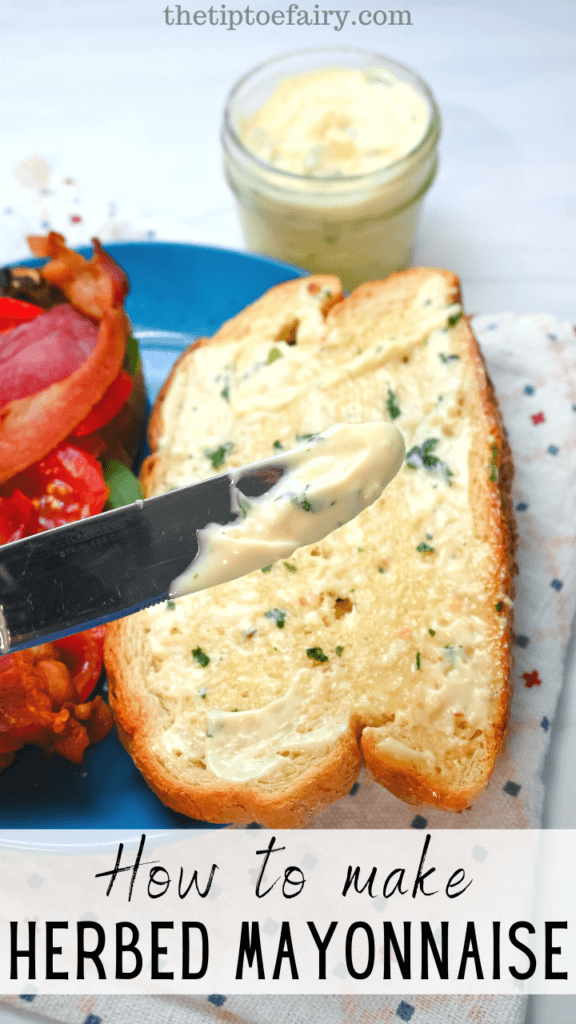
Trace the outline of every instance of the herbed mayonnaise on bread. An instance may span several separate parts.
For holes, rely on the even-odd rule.
[[[469,804],[487,784],[505,731],[509,693],[513,551],[513,525],[509,502],[510,458],[494,395],[462,308],[456,277],[445,271],[418,268],[362,287],[344,300],[337,278],[321,276],[281,284],[221,328],[213,339],[199,341],[181,357],[162,392],[151,420],[151,455],[143,470],[143,485],[149,495],[263,458],[292,447],[299,436],[321,432],[338,423],[384,422],[398,427],[407,443],[404,465],[379,499],[329,536],[247,576],[148,610],[112,626],[107,651],[111,696],[122,740],[152,788],[170,807],[208,821],[259,821],[274,828],[296,826],[349,790],[363,761],[377,780],[403,799],[458,811]]]

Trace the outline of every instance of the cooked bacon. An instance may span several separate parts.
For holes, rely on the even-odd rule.
[[[38,461],[69,435],[74,428],[102,397],[119,372],[124,356],[127,332],[127,322],[123,309],[106,309],[101,319],[96,346],[86,361],[66,378],[29,397],[14,400],[0,410],[0,484]]]
[[[28,243],[35,256],[49,258],[50,262],[42,268],[42,275],[46,281],[59,287],[73,305],[86,314],[100,320],[105,310],[120,306],[129,290],[128,279],[122,270],[102,247],[97,239],[93,239],[94,253],[89,262],[82,255],[67,248],[63,236],[51,231],[47,236],[28,236]]]
[[[69,376],[85,362],[96,347],[98,336],[98,327],[69,304],[63,304],[43,313],[31,321],[18,326],[2,335],[0,347],[0,409],[13,401],[30,396]]]

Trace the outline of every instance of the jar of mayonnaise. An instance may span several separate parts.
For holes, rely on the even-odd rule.
[[[440,116],[430,88],[411,69],[378,54],[351,48],[322,48],[285,54],[257,67],[239,81],[228,96],[222,133],[227,181],[234,192],[248,249],[318,272],[337,273],[346,290],[410,265],[420,205],[437,172],[436,148],[440,132]]]

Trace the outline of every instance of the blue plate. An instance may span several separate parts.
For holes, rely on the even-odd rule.
[[[205,246],[171,243],[144,242],[140,243],[117,243],[107,246],[128,275],[132,289],[125,305],[139,339],[150,398],[153,402],[176,357],[195,337],[213,334],[220,325],[275,284],[305,274],[292,266],[250,254]],[[80,768],[60,757],[48,758],[31,746],[18,752],[13,763],[0,774],[0,829],[136,829],[207,828],[206,823],[198,822],[167,809],[149,789],[113,731],[100,743],[88,751]],[[40,265],[41,261],[30,261],[30,265]],[[79,250],[86,256],[91,250]]]

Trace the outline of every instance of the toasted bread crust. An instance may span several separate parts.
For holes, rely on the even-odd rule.
[[[515,530],[511,494],[513,468],[510,451],[491,382],[466,317],[455,327],[460,341],[468,348],[477,386],[477,415],[483,420],[482,431],[492,449],[493,471],[487,479],[485,453],[473,454],[470,472],[478,498],[478,518],[483,525],[489,550],[494,603],[503,602],[499,673],[507,683],[499,694],[487,735],[487,770],[465,787],[441,782],[417,763],[398,759],[380,748],[378,730],[354,716],[347,732],[323,755],[281,789],[274,789],[273,778],[269,788],[225,782],[204,772],[201,785],[193,786],[167,769],[150,748],[157,706],[138,682],[136,627],[129,619],[111,625],[106,652],[111,704],[116,716],[121,740],[149,784],[163,802],[175,810],[207,821],[241,823],[256,820],[272,828],[297,827],[306,823],[311,816],[349,791],[364,762],[375,779],[398,797],[410,803],[424,803],[455,812],[464,809],[485,788],[506,733],[510,695],[510,677],[513,641],[512,618]],[[432,274],[442,275],[454,303],[460,301],[459,281],[454,274],[431,268],[418,268],[390,276],[385,282],[366,283],[344,300],[337,280],[321,276],[306,279],[308,285],[329,290],[323,309],[328,331],[352,317],[361,324],[363,318],[375,316],[373,308],[367,313],[367,305],[376,302],[384,309],[401,309],[412,293]],[[153,491],[162,458],[157,449],[164,429],[162,408],[177,371],[201,346],[241,339],[254,328],[255,314],[273,316],[281,331],[290,321],[290,308],[303,281],[297,280],[275,287],[260,301],[224,325],[212,339],[199,339],[179,358],[158,398],[150,423],[149,436],[152,454],[145,462],[141,476],[145,494]]]

